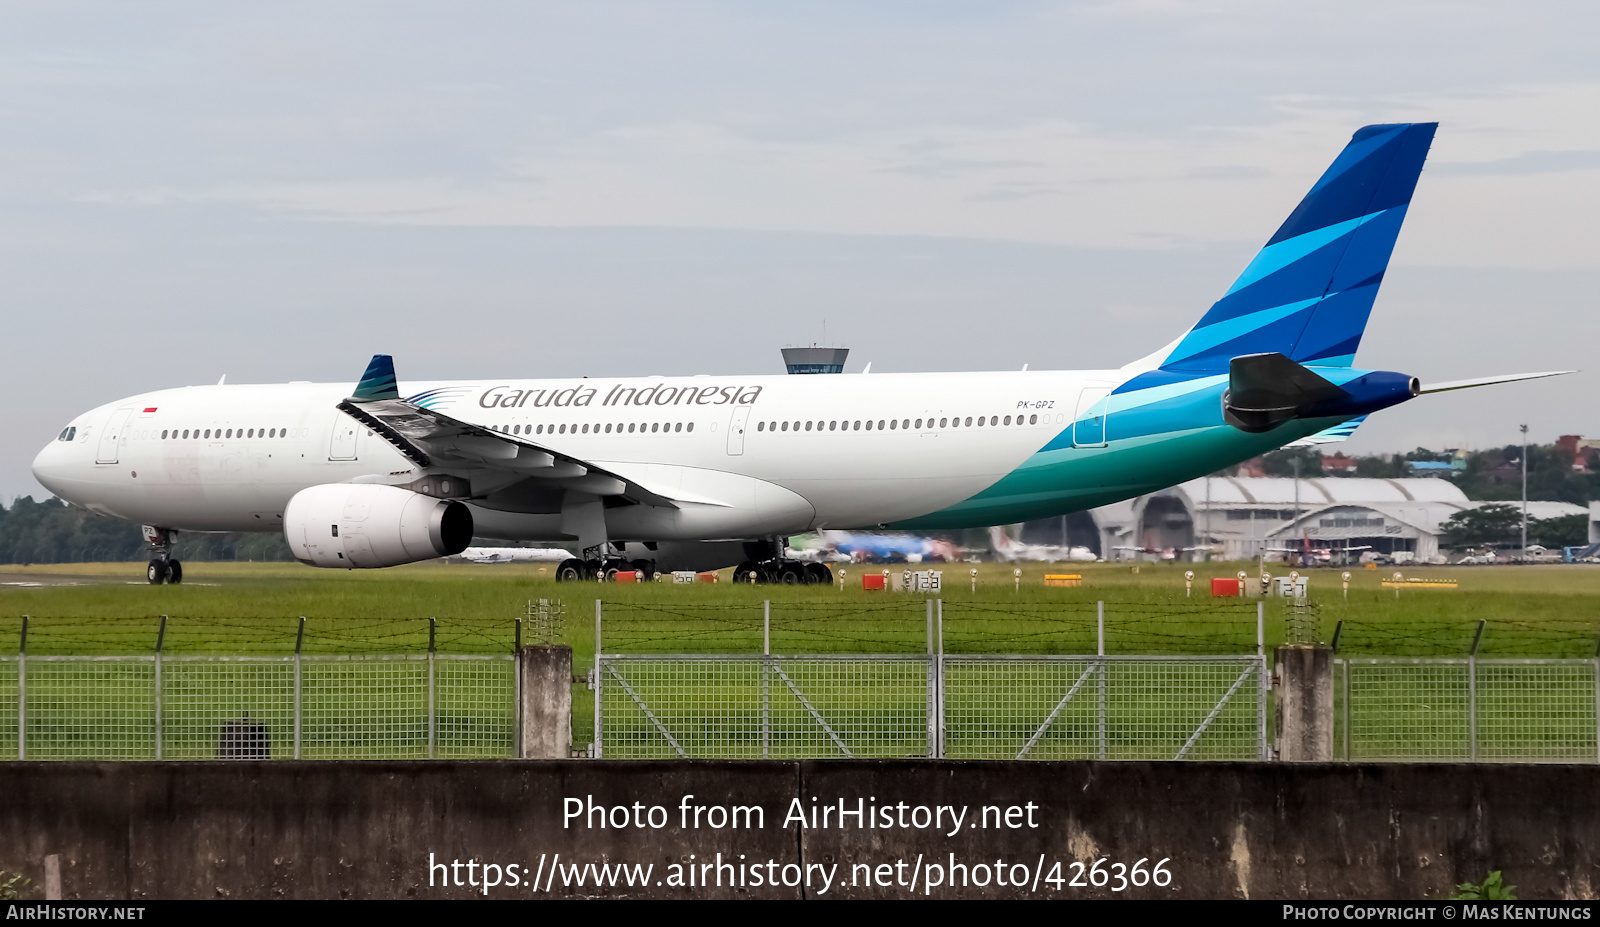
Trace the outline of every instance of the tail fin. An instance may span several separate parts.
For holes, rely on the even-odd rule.
[[[1173,372],[1225,372],[1233,356],[1279,352],[1298,363],[1350,367],[1438,123],[1374,125],[1362,128],[1222,298],[1172,350],[1159,366]]]

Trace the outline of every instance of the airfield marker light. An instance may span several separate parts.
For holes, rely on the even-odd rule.
[[[1014,570],[1014,581],[1015,587],[1014,591],[1020,592],[1020,583],[1022,571],[1019,567]]]
[[[841,568],[839,572],[839,587],[841,592],[843,592],[845,588],[846,578],[847,571]]]
[[[1192,597],[1192,580],[1194,576],[1194,572],[1191,570],[1185,572],[1185,577],[1186,597]]]
[[[1264,597],[1268,595],[1270,591],[1271,577],[1270,573],[1263,571],[1261,575],[1261,595]]]
[[[1348,597],[1348,590],[1351,573],[1345,570],[1342,574],[1343,596],[1347,599]]]
[[[971,590],[974,594],[976,590],[977,573],[978,572],[974,567],[971,571]]]
[[[1247,594],[1247,577],[1245,571],[1237,571],[1237,577],[1239,590],[1238,594],[1242,597]]]

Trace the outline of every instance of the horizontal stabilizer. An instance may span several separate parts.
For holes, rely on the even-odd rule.
[[[1235,357],[1230,361],[1230,404],[1234,409],[1252,411],[1271,411],[1300,408],[1312,404],[1346,396],[1343,389],[1280,353],[1265,353]]]
[[[1309,447],[1341,442],[1347,440],[1368,416],[1362,415],[1285,445],[1286,448]]]
[[[1485,377],[1454,381],[1423,386],[1419,393],[1426,394],[1461,389],[1570,374],[1578,371],[1566,370]]]

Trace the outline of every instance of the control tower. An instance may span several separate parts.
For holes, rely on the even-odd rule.
[[[838,374],[843,372],[844,365],[849,352],[849,348],[825,348],[813,346],[803,347],[782,348],[782,355],[789,374]]]

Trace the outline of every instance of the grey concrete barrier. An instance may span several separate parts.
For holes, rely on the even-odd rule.
[[[1600,865],[1600,768],[1573,766],[1268,764],[1234,763],[860,761],[664,762],[509,761],[76,763],[0,763],[0,869],[46,884],[46,858],[58,855],[61,898],[69,900],[168,898],[467,898],[674,897],[771,898],[1048,897],[1071,898],[1437,899],[1498,869],[1523,899],[1592,898]]]

